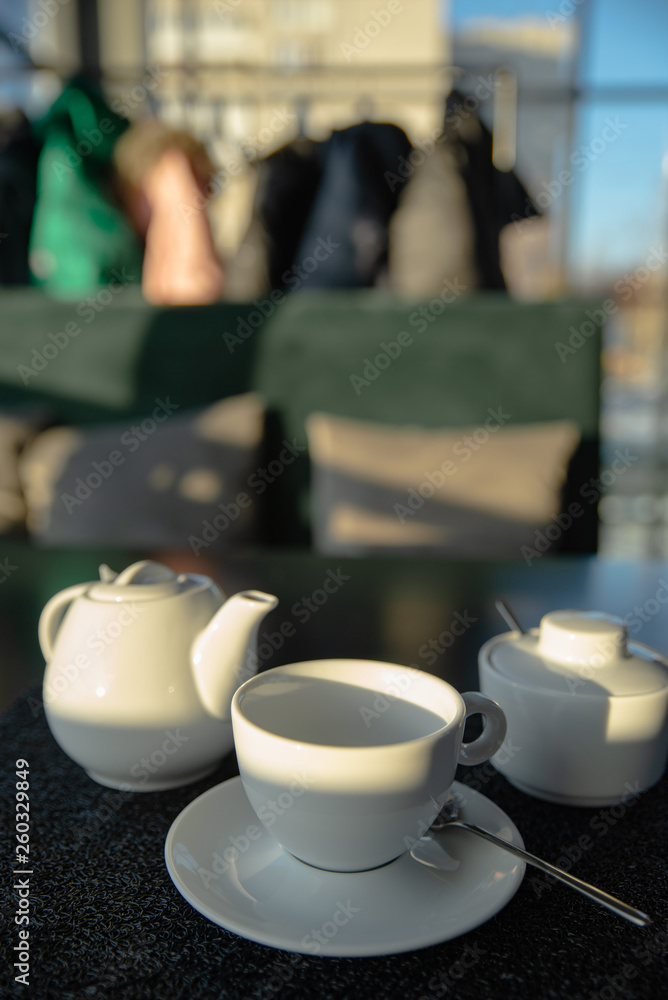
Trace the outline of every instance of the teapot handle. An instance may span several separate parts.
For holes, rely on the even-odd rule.
[[[57,594],[47,602],[40,616],[38,628],[39,643],[46,662],[49,662],[53,654],[53,645],[60,625],[69,605],[75,598],[83,593],[89,587],[89,583],[81,583],[65,589]]]

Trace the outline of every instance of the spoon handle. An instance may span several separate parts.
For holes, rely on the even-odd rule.
[[[513,629],[521,634],[526,634],[526,629],[522,627],[506,602],[502,600],[497,600],[495,603],[496,608],[512,632]]]
[[[568,873],[497,836],[475,825],[458,820],[448,822],[446,826],[458,826],[474,833],[543,871],[549,874],[633,923],[640,926],[646,926],[652,922],[650,917],[644,913],[628,905],[604,891]]]

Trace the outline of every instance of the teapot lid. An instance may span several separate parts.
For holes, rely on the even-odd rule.
[[[639,643],[629,643],[626,624],[620,619],[604,613],[566,610],[551,612],[543,617],[538,628],[522,635],[515,632],[500,636],[490,644],[489,663],[495,669],[520,685],[582,695],[611,696],[632,696],[660,690],[668,686],[668,664],[652,649]]]
[[[95,600],[106,601],[148,600],[173,596],[200,589],[215,586],[210,578],[202,575],[190,574],[177,574],[168,567],[151,560],[142,560],[129,566],[118,574],[104,564],[99,567],[100,581],[92,584],[87,592],[87,596]]]

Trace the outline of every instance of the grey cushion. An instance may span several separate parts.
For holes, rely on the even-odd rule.
[[[411,427],[394,427],[313,413],[306,424],[313,467],[312,519],[315,547],[324,553],[357,555],[376,551],[433,551],[482,556],[521,556],[521,546],[534,544],[537,532],[548,525],[561,509],[560,496],[568,463],[580,439],[576,426],[566,421],[509,426],[501,407],[477,427],[433,430]]]
[[[253,393],[228,398],[204,409],[185,413],[167,397],[157,400],[153,410],[143,421],[85,429],[59,427],[43,432],[24,453],[19,466],[28,509],[28,528],[44,542],[62,544],[111,544],[130,547],[167,546],[216,550],[255,541],[258,507],[248,481],[258,467],[264,416],[262,401]]]
[[[19,463],[21,452],[52,418],[52,414],[47,407],[24,405],[15,412],[0,411],[0,533],[25,530],[26,508],[21,486],[19,471]]]

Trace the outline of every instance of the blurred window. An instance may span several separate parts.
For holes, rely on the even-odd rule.
[[[272,61],[274,65],[282,67],[296,67],[312,65],[318,62],[319,47],[311,42],[300,39],[291,38],[275,42],[272,48]]]
[[[324,30],[330,26],[332,21],[332,5],[331,0],[274,0],[271,11],[273,24],[278,28]]]
[[[140,0],[114,23],[114,38],[105,37],[101,52],[105,85],[139,116],[156,106],[161,117],[194,130],[233,163],[249,146],[266,154],[293,138],[299,129],[317,139],[360,118],[363,97],[366,115],[401,125],[413,140],[423,140],[442,120],[443,100],[451,81],[474,102],[477,115],[492,130],[505,118],[506,164],[511,164],[545,217],[519,216],[501,237],[518,298],[537,299],[576,294],[614,300],[615,310],[607,324],[603,364],[603,469],[619,448],[635,456],[628,472],[606,490],[600,506],[604,552],[668,555],[668,261],[663,259],[668,233],[668,2],[661,0],[412,0],[385,25],[385,0]],[[25,38],[18,48],[0,44],[0,107],[21,106],[32,116],[42,112],[59,85],[59,77],[26,69],[29,57],[39,64],[68,65],[62,53],[72,50],[74,4],[47,5],[56,12],[36,31],[38,4],[24,0],[0,0],[0,29]],[[232,254],[248,217],[241,178],[231,174],[219,199]],[[498,83],[502,67],[518,86],[499,117]],[[159,85],[136,102],[131,96],[151,68],[163,70]],[[102,23],[111,23],[117,0],[98,0]]]

